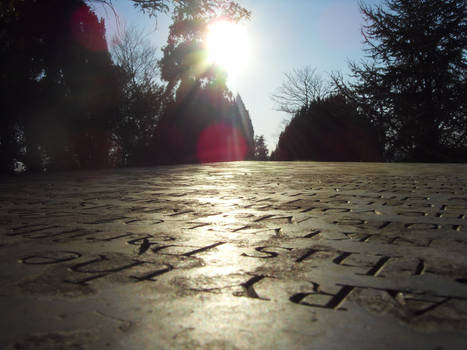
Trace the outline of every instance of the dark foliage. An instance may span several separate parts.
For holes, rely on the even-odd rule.
[[[163,49],[163,57],[160,61],[161,76],[167,83],[166,93],[167,109],[157,130],[157,144],[158,154],[157,161],[163,163],[181,163],[226,161],[252,159],[254,150],[253,128],[248,112],[239,96],[234,100],[226,85],[227,76],[225,71],[214,64],[208,64],[206,49],[201,38],[208,28],[209,21],[216,19],[220,14],[209,10],[204,7],[214,1],[197,0],[188,2],[181,1],[174,11],[167,44]],[[228,18],[240,18],[249,14],[238,8],[223,8]]]
[[[156,131],[163,108],[163,89],[157,84],[147,82],[145,83],[140,83],[124,90],[122,101],[120,105],[120,119],[115,128],[114,132],[122,149],[121,166],[139,166],[154,165],[154,155],[156,144]]]
[[[356,82],[346,86],[339,77],[335,78],[341,92],[356,102],[359,107],[373,124],[378,125],[384,136],[385,158],[389,160],[442,162],[455,161],[467,161],[466,58],[467,32],[466,0],[389,0],[384,5],[373,8],[362,6],[362,12],[367,24],[363,30],[369,61],[361,65],[352,64],[351,69]]]
[[[253,159],[253,130],[249,116],[239,97],[234,100],[228,98],[215,86],[203,86],[198,82],[185,93],[179,91],[176,101],[169,106],[157,129],[158,142],[156,149],[158,150],[156,162],[164,164],[230,161]]]
[[[157,65],[156,50],[145,38],[144,33],[133,28],[129,28],[122,38],[113,38],[112,55],[116,65],[121,69],[123,81],[121,82],[122,96],[119,113],[120,119],[115,129],[115,133],[122,148],[122,166],[141,166],[154,164],[156,141],[155,136],[158,123],[164,107],[163,101],[164,89],[157,81]]]
[[[326,161],[382,161],[381,148],[376,136],[378,133],[358,113],[355,105],[347,101],[342,95],[328,97],[322,100],[316,100],[312,102],[309,108],[304,108],[297,112],[280,136],[276,150],[271,155],[271,160],[303,160]]]
[[[254,153],[254,159],[257,160],[261,161],[265,161],[269,159],[269,152],[267,147],[265,143],[264,137],[265,136],[261,135],[260,136],[256,136],[254,140],[255,144]]]
[[[225,86],[225,74],[213,67],[205,70],[203,76],[191,76],[183,71],[200,63],[198,56],[180,67],[176,57],[184,59],[182,49],[188,42],[178,22],[174,23],[168,45],[168,70],[163,69],[163,75],[174,68],[177,73],[170,79],[167,90],[155,81],[153,72],[158,70],[153,49],[146,47],[136,36],[119,45],[122,55],[113,64],[106,43],[104,20],[99,20],[84,0],[49,0],[33,1],[11,0],[0,4],[0,100],[2,111],[0,122],[0,172],[10,171],[19,162],[25,163],[28,170],[81,169],[154,164],[165,162],[228,160],[253,158],[253,130],[249,116],[240,98],[233,99]],[[151,15],[168,10],[168,4],[173,3],[179,14],[188,14],[195,23],[206,23],[206,19],[222,14],[237,20],[250,14],[231,0],[197,0],[193,1],[133,0],[135,6]],[[178,143],[185,145],[182,154],[179,148],[171,146]],[[107,4],[111,6],[112,0],[91,0]],[[199,36],[191,38],[193,44],[199,42]],[[205,132],[213,127],[212,136]],[[242,140],[238,145],[231,140]]]
[[[81,168],[109,166],[116,161],[112,154],[115,149],[111,130],[118,112],[116,107],[120,92],[118,88],[118,74],[111,62],[105,39],[105,26],[82,0],[45,0],[39,2],[17,1],[13,8],[3,9],[0,51],[2,71],[0,79],[0,95],[2,110],[0,145],[0,163],[4,170],[14,159],[24,161],[30,170],[39,170],[45,167],[56,168]]]

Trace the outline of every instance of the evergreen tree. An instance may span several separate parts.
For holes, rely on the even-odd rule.
[[[73,167],[108,166],[109,156],[114,146],[110,130],[117,114],[115,101],[118,97],[118,86],[115,82],[115,72],[108,53],[105,38],[105,26],[103,20],[99,21],[86,3],[80,0],[45,0],[31,2],[16,1],[13,7],[2,8],[0,19],[2,26],[0,34],[3,40],[0,45],[2,72],[0,79],[2,113],[6,116],[1,122],[0,149],[2,167],[14,158],[25,161],[29,169],[41,169],[46,165],[54,167],[68,166]]]
[[[385,156],[389,160],[424,161],[467,161],[466,70],[466,53],[467,35],[466,0],[388,0],[381,6],[371,8],[362,5],[361,9],[367,23],[362,30],[367,49],[369,61],[361,65],[352,64],[351,67],[355,83],[345,86],[340,78],[334,78],[342,92],[358,103],[359,108],[381,132],[379,136],[385,142]]]
[[[253,132],[250,118],[240,98],[234,99],[226,84],[227,76],[225,71],[217,65],[208,63],[206,49],[203,40],[206,35],[210,21],[222,17],[237,20],[248,15],[248,12],[231,1],[200,0],[180,1],[173,13],[173,22],[170,28],[167,44],[163,49],[164,55],[160,62],[162,80],[167,81],[166,96],[167,109],[161,120],[157,133],[159,152],[159,161],[164,163],[229,161],[234,160],[242,160],[253,155]]]
[[[239,93],[236,95],[234,108],[233,115],[233,124],[237,129],[241,131],[244,136],[245,140],[247,144],[247,152],[245,156],[245,160],[250,160],[254,159],[255,155],[255,144],[254,131],[250,115]]]
[[[200,81],[184,95],[177,93],[177,100],[169,104],[165,113],[162,117],[157,129],[157,149],[159,156],[158,160],[162,163],[187,163],[228,161],[253,159],[253,128],[248,114],[244,112],[239,97],[235,100],[225,98],[224,94],[214,85],[202,86]]]
[[[153,80],[145,78],[136,84],[131,72],[123,66],[113,66],[107,49],[104,21],[98,19],[88,5],[97,2],[112,5],[112,0],[50,0],[34,1],[11,0],[0,3],[0,62],[2,69],[0,76],[0,101],[2,108],[0,123],[0,171],[6,171],[15,160],[25,161],[29,169],[56,168],[85,168],[147,163],[152,157],[150,150],[154,148],[157,119],[163,104],[161,87]],[[197,20],[222,15],[236,19],[249,13],[232,0],[132,0],[135,6],[152,16],[161,11],[168,11],[171,4],[175,7],[174,16],[183,19],[179,26],[172,31],[168,46],[175,49],[193,34],[184,24],[196,26]],[[211,69],[206,72],[205,87],[225,84],[225,77],[217,70]],[[180,86],[181,77],[190,77],[179,70],[173,81]],[[170,57],[176,67],[179,52]],[[192,77],[185,80],[185,87],[189,86],[193,81]],[[189,9],[195,9],[194,16],[189,16]],[[226,103],[231,114],[234,107]],[[225,89],[220,89],[224,95],[229,97]]]
[[[265,136],[261,135],[255,137],[255,144],[254,159],[257,160],[261,161],[265,161],[269,159],[269,152],[267,147],[265,143],[264,137]]]
[[[289,124],[281,134],[276,148],[271,156],[271,160],[304,160],[327,161],[381,161],[381,148],[376,137],[374,128],[369,125],[367,121],[360,116],[354,103],[349,102],[343,95],[332,95],[324,99],[313,101],[308,108],[306,106],[296,113]]]
[[[179,1],[173,12],[173,22],[169,29],[167,44],[163,49],[163,57],[160,62],[161,74],[162,79],[168,82],[167,91],[168,95],[173,95],[178,88],[183,96],[193,86],[197,84],[200,80],[204,80],[207,84],[216,85],[219,90],[228,95],[226,84],[226,73],[220,67],[208,64],[207,54],[203,40],[206,35],[209,23],[218,18],[226,18],[237,21],[250,14],[231,0],[191,0],[189,1]]]

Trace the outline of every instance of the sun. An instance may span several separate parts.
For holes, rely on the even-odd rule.
[[[226,70],[229,80],[235,80],[239,72],[247,67],[249,56],[249,42],[246,28],[244,25],[226,20],[219,20],[209,25],[206,40],[206,45],[208,57],[208,62],[216,64],[220,66]]]

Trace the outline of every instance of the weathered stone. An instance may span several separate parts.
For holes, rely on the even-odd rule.
[[[372,349],[440,349],[463,348],[467,342],[467,165],[405,164],[240,162],[56,174],[3,178],[0,187],[0,326],[0,348],[13,349],[246,349],[254,348],[333,349],[351,348]]]

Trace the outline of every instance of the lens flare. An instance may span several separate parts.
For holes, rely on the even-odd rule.
[[[216,123],[206,128],[201,134],[198,140],[197,147],[197,152],[198,160],[203,163],[217,162],[234,161],[244,160],[247,152],[247,144],[241,132],[231,125],[224,123]]]

